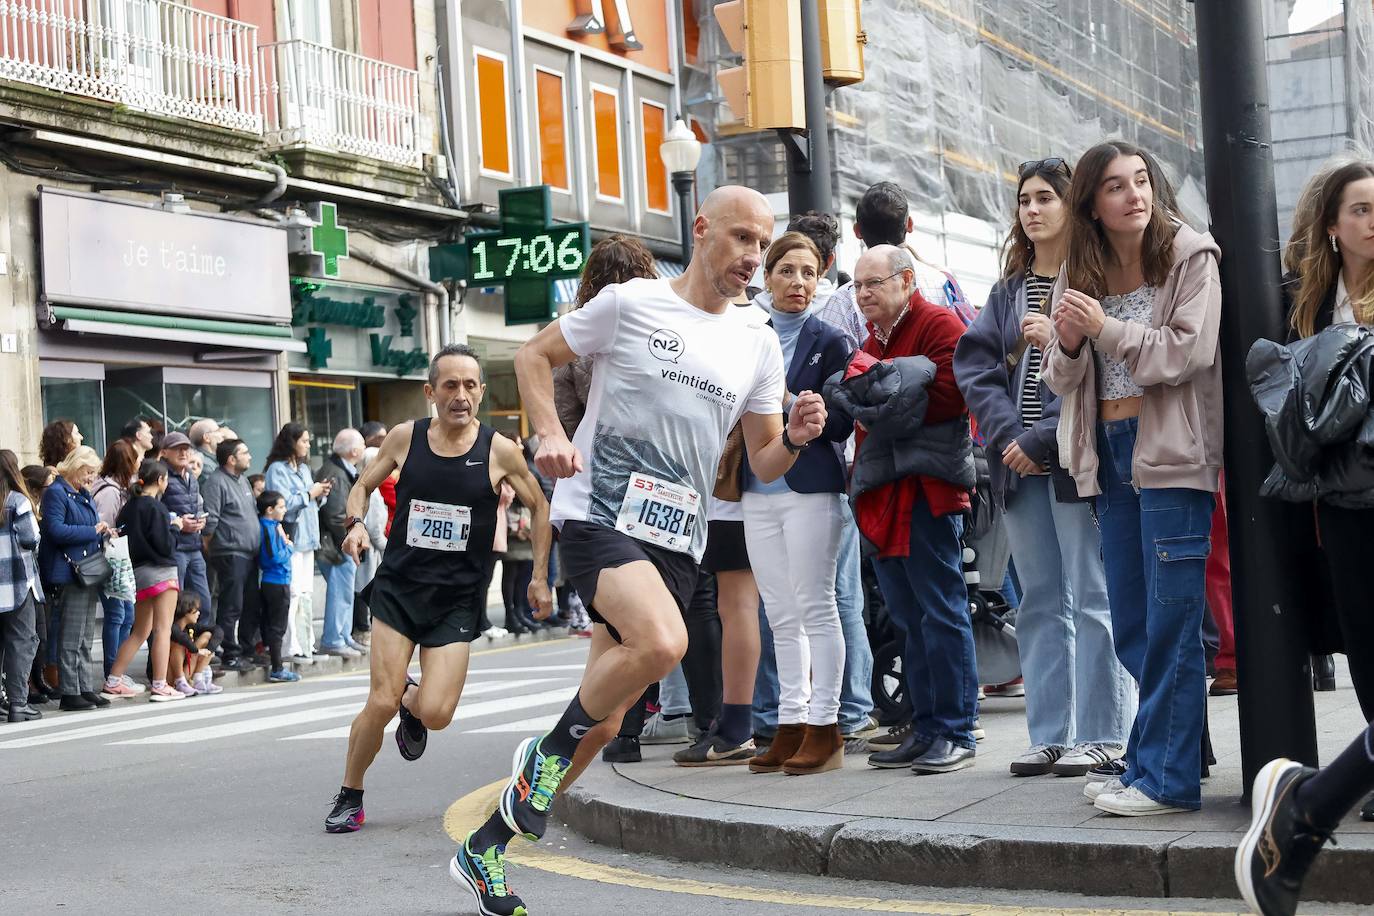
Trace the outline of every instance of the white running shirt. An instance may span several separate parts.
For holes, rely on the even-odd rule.
[[[676,295],[667,280],[637,279],[608,287],[581,308],[558,319],[561,332],[574,353],[595,359],[587,409],[572,441],[584,458],[584,471],[556,483],[551,508],[552,522],[583,521],[615,528],[634,473],[693,489],[699,499],[688,552],[700,563],[707,540],[707,509],[727,435],[743,414],[781,415],[786,378],[779,342],[759,310],[730,307],[720,316],[698,309]]]

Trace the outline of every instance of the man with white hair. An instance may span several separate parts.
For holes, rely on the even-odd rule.
[[[345,524],[348,495],[358,477],[357,465],[365,449],[365,440],[358,430],[350,427],[340,430],[334,438],[332,452],[315,475],[317,481],[329,480],[333,485],[320,512],[321,547],[315,556],[327,585],[325,620],[318,650],[321,654],[356,657],[366,653],[368,649],[352,639],[353,601],[357,562],[340,550],[347,532]]]
[[[204,456],[204,467],[209,469],[217,466],[217,448],[220,442],[225,441],[225,433],[216,420],[209,418],[203,418],[192,423],[187,434],[193,447]]]

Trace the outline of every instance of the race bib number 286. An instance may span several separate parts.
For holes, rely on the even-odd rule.
[[[616,530],[647,543],[680,552],[690,552],[696,523],[700,497],[693,488],[662,480],[649,475],[633,473],[630,478],[617,520]]]
[[[429,502],[418,500],[411,500],[406,535],[406,544],[411,547],[445,551],[465,551],[470,534],[471,520],[471,511],[469,507]]]

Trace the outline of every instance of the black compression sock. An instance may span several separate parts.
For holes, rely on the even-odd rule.
[[[485,823],[472,835],[469,846],[473,853],[480,854],[493,846],[507,846],[515,834],[504,822],[499,811],[493,813]]]
[[[600,720],[591,718],[582,707],[579,696],[574,698],[555,727],[541,739],[540,748],[545,754],[552,754],[567,758],[572,758],[581,740]]]
[[[733,745],[742,745],[751,735],[752,704],[731,704],[727,703],[722,705],[722,709],[717,730],[719,736]]]
[[[345,786],[341,786],[341,793],[347,801],[361,801],[364,789],[356,789]]]
[[[1374,789],[1374,726],[1369,726],[1362,735],[1325,768],[1298,787],[1296,801],[1307,814],[1313,826],[1323,830],[1334,830],[1343,818]]]

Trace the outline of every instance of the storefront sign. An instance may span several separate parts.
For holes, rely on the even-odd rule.
[[[213,214],[171,212],[158,207],[83,193],[40,188],[41,252],[43,295],[49,301],[155,313],[266,322],[285,322],[291,320],[285,231],[269,224]]]
[[[423,377],[429,358],[418,319],[421,294],[417,292],[299,278],[291,280],[292,320],[298,339],[306,341],[307,353],[291,355],[292,368],[376,376]]]

